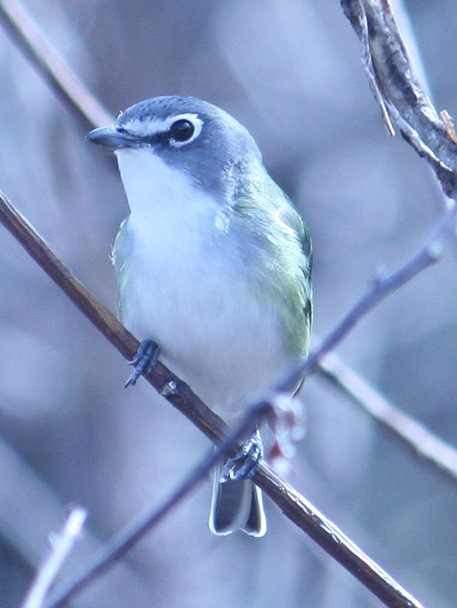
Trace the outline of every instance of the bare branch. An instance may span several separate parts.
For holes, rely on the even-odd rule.
[[[0,0],[0,21],[18,46],[24,53],[29,60],[48,83],[53,91],[61,98],[65,105],[69,105],[71,109],[88,120],[91,125],[100,126],[111,123],[113,119],[112,115],[108,112],[78,78],[61,57],[52,47],[33,19],[28,14],[21,4],[15,0]]]
[[[211,450],[161,506],[146,509],[144,513],[137,518],[133,524],[117,534],[106,547],[101,550],[86,566],[83,572],[56,591],[47,603],[45,608],[58,608],[66,604],[72,597],[85,588],[113,564],[120,559],[142,538],[153,528],[157,525],[193,490],[205,479],[213,467],[245,437],[251,430],[255,421],[266,416],[271,410],[271,404],[263,401],[253,405],[245,411],[244,415],[234,428],[230,430],[215,450]]]
[[[34,581],[21,608],[42,608],[44,602],[65,560],[69,554],[74,544],[79,538],[87,516],[86,510],[78,507],[72,509],[68,516],[61,533],[51,538],[52,547],[49,555],[40,568]]]
[[[345,568],[355,576],[363,585],[369,589],[387,606],[391,608],[421,608],[422,604],[406,591],[379,566],[365,554],[334,524],[322,514],[308,501],[277,475],[263,462],[253,479],[262,489],[281,509],[285,515],[314,540],[328,553]]]
[[[446,194],[451,196],[456,188],[457,146],[455,135],[449,130],[449,122],[442,119],[434,107],[412,64],[405,45],[401,37],[389,0],[340,0],[343,10],[362,42],[362,59],[369,81],[390,133],[393,127],[391,123],[396,123],[404,138],[412,145],[419,155],[425,158],[433,168]]]
[[[263,463],[253,480],[279,505],[285,515],[312,538],[388,606],[392,608],[423,608],[422,604],[404,589],[377,564],[365,554],[329,520],[310,503],[270,469],[267,464]],[[121,532],[114,540],[89,563],[86,569],[67,585],[58,590],[46,605],[46,608],[59,608],[89,584],[115,561],[119,559],[148,531],[160,522],[167,513],[195,487],[198,482],[205,478],[208,472],[235,441],[242,437],[252,422],[252,411],[246,416],[215,453],[211,453],[199,464],[191,475],[159,509],[147,512],[125,531]],[[254,409],[255,416],[265,415],[262,403],[260,410]]]
[[[305,361],[300,363],[290,372],[286,375],[280,385],[283,391],[297,384],[300,378],[311,374],[317,371],[320,361],[330,352],[335,349],[338,345],[359,322],[376,306],[388,296],[410,281],[424,270],[438,261],[442,254],[442,250],[445,240],[454,233],[457,217],[457,206],[454,202],[451,207],[447,209],[422,246],[399,268],[390,274],[384,270],[380,270],[367,291],[355,304],[333,331],[313,350]]]
[[[343,392],[368,414],[409,447],[422,460],[434,466],[453,481],[457,483],[457,451],[445,442],[436,436],[421,424],[397,408],[388,401],[373,387],[335,354],[330,352],[318,366],[320,376]]]

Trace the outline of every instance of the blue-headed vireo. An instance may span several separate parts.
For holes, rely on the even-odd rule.
[[[312,319],[311,284],[311,241],[303,221],[288,198],[267,173],[258,148],[250,133],[226,112],[207,102],[191,97],[165,96],[142,101],[121,113],[114,126],[92,130],[87,137],[90,141],[114,149],[131,213],[122,223],[112,253],[117,280],[119,317],[128,329],[143,340],[134,362],[135,368],[128,382],[133,385],[139,375],[154,364],[159,353],[164,363],[185,380],[208,405],[226,417],[236,414],[250,395],[266,390],[300,359],[307,355]],[[235,477],[223,484],[216,475],[209,527],[214,533],[224,535],[240,529],[254,536],[262,536],[267,529],[260,490],[248,479]],[[257,443],[257,455],[261,450],[260,439],[250,443]]]

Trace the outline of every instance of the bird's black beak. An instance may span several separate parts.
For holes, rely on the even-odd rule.
[[[86,136],[86,140],[90,141],[96,144],[116,149],[121,148],[131,148],[138,147],[140,142],[137,137],[120,128],[122,127],[113,126],[103,127],[97,128],[89,132]]]

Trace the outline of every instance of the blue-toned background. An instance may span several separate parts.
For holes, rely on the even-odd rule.
[[[195,95],[222,106],[248,127],[260,146],[269,171],[299,206],[313,234],[315,253],[315,335],[328,333],[365,289],[380,264],[396,267],[417,247],[438,216],[443,200],[426,166],[401,139],[387,136],[361,67],[359,42],[342,12],[338,0],[144,0],[50,1],[28,0],[25,5],[55,47],[113,114],[146,97],[173,93]],[[206,439],[143,382],[125,392],[122,386],[129,372],[125,363],[4,230],[0,228],[0,606],[17,607],[46,551],[48,534],[61,526],[68,503],[85,504],[90,513],[87,533],[64,569],[64,577],[76,571],[101,541],[105,541],[150,503],[159,503],[209,447]],[[457,488],[410,452],[316,376],[307,382],[303,392],[309,426],[288,479],[398,580],[427,605],[443,608],[456,604]],[[124,562],[74,601],[74,607],[121,608],[164,606],[168,608],[376,608],[382,605],[267,502],[270,532],[262,541],[238,535],[223,539],[212,536],[207,527],[210,480],[133,550]],[[83,141],[89,126],[63,106],[0,28],[0,186],[77,275],[113,311],[115,291],[109,253],[119,224],[128,209],[112,155]],[[337,353],[392,401],[450,443],[457,445],[457,245],[453,243],[440,263],[383,303],[343,343]],[[437,108],[457,114],[457,6],[450,0],[406,2]]]

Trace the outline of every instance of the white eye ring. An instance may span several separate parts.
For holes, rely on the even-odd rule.
[[[203,121],[199,118],[197,114],[185,113],[169,118],[165,123],[167,126],[167,130],[169,130],[175,122],[182,120],[188,121],[193,125],[194,129],[192,136],[188,139],[184,141],[178,141],[170,137],[170,143],[173,147],[178,148],[188,144],[197,138],[200,134],[202,130],[203,125]]]
[[[136,117],[121,125],[129,134],[137,136],[141,138],[168,133],[174,123],[180,120],[185,120],[191,123],[194,127],[194,131],[192,135],[188,140],[180,142],[170,138],[169,141],[171,147],[178,148],[184,146],[197,138],[200,134],[202,130],[204,122],[196,113],[184,113],[179,115],[171,116],[165,119],[150,119],[142,120]]]

